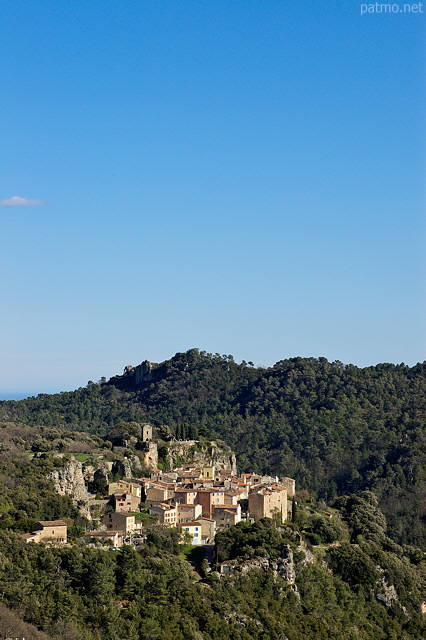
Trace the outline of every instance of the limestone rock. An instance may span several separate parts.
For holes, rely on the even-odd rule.
[[[104,480],[109,481],[109,477],[108,468],[103,467],[99,467],[101,468],[96,469],[93,475],[93,480],[96,482],[100,480]]]
[[[232,612],[225,615],[225,619],[228,623],[232,623],[240,625],[244,627],[249,623],[255,624],[259,628],[263,628],[262,623],[258,620],[249,617],[244,614],[236,612]]]
[[[99,464],[94,465],[90,465],[84,466],[83,471],[84,479],[87,485],[93,484],[93,482],[102,478],[106,479],[108,482],[109,476],[109,472],[111,472],[113,464],[112,462],[106,460],[102,460]]]
[[[288,544],[284,555],[278,558],[256,557],[243,561],[236,559],[227,563],[231,568],[231,570],[246,574],[254,570],[262,570],[267,571],[272,570],[275,577],[281,576],[285,581],[294,586],[296,576],[293,552]]]
[[[278,574],[282,576],[285,580],[291,584],[294,584],[296,576],[293,553],[290,547],[291,546],[287,546],[287,553],[286,557],[283,557],[272,560],[273,559],[269,560],[269,566],[274,572],[274,574]]]
[[[134,436],[127,433],[123,433],[117,435],[110,438],[112,443],[113,447],[128,448],[135,447],[138,441],[138,438]]]
[[[64,461],[64,465],[55,469],[50,476],[54,481],[56,491],[61,495],[70,496],[74,504],[79,508],[81,515],[90,518],[90,512],[88,506],[89,496],[84,479],[82,467],[82,463],[72,457],[68,460]]]
[[[151,382],[152,378],[153,365],[147,360],[143,362],[135,368],[135,383],[137,387],[141,385],[146,382]]]
[[[301,566],[305,566],[311,564],[315,564],[316,560],[314,554],[308,548],[306,544],[302,539],[300,543],[297,548],[297,551],[301,552],[304,554],[304,558],[300,562]]]
[[[132,472],[132,476],[139,476],[142,471],[142,466],[140,458],[134,454],[129,454],[128,458],[130,462]]]
[[[124,478],[131,478],[133,474],[132,475],[131,463],[128,457],[121,460],[117,460],[113,463],[112,470],[112,475],[118,475]]]
[[[95,467],[91,465],[87,465],[82,469],[84,480],[86,484],[87,485],[92,482],[93,482],[94,478],[95,471]]]
[[[382,576],[379,584],[375,592],[375,596],[378,601],[384,604],[388,608],[394,605],[398,605],[399,603],[397,594],[394,586],[387,583],[385,578],[386,577]]]
[[[224,443],[215,441],[207,442],[192,440],[188,440],[182,441],[178,440],[174,440],[168,443],[168,462],[172,468],[177,466],[177,460],[183,460],[188,464],[192,463],[198,467],[214,465],[217,471],[226,471],[236,475],[237,471],[236,458],[230,447]]]
[[[142,458],[142,463],[144,467],[151,468],[157,468],[158,464],[158,448],[157,443],[151,442],[143,442],[145,443],[140,443],[139,447]]]

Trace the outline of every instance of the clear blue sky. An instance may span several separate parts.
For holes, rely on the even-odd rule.
[[[269,0],[4,0],[0,4],[1,120],[0,225],[1,235],[0,396],[74,389],[147,359],[159,362],[193,346],[266,365],[291,356],[323,356],[362,366],[384,362],[413,364],[426,358],[425,267],[425,125],[426,13],[361,14],[358,0],[334,2]]]

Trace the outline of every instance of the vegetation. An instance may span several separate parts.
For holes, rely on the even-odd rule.
[[[134,370],[75,391],[0,404],[0,616],[0,634],[47,640],[263,640],[341,638],[345,640],[418,640],[426,634],[421,608],[426,578],[425,539],[425,363],[412,366],[383,364],[363,369],[322,358],[292,358],[267,369],[235,363],[232,357],[191,350],[158,365],[144,365],[137,377]],[[150,422],[163,442],[173,438],[197,440],[192,449],[201,450],[210,437],[221,438],[236,451],[240,470],[295,477],[298,488],[291,522],[283,526],[266,519],[252,524],[242,523],[217,535],[217,563],[230,562],[230,574],[211,573],[201,550],[183,545],[178,532],[153,525],[150,515],[142,513],[148,540],[136,550],[128,546],[119,551],[89,548],[82,539],[86,524],[69,497],[57,495],[48,474],[72,454],[86,466],[100,459],[119,462],[130,449],[137,463],[143,422]],[[70,547],[60,548],[25,543],[18,534],[30,531],[37,520],[64,518],[69,524]],[[107,480],[101,474],[91,488],[102,496]],[[167,446],[160,444],[160,462],[167,466]]]
[[[77,509],[73,505],[70,497],[59,495],[55,490],[52,482],[47,477],[54,467],[54,463],[52,459],[45,456],[30,458],[24,454],[17,454],[12,458],[9,453],[2,452],[0,456],[0,484],[1,488],[0,507],[0,530],[11,530],[21,533],[30,532],[37,520],[53,520],[63,518],[68,518],[80,522]]]
[[[421,608],[426,585],[426,555],[418,546],[424,543],[424,492],[425,454],[422,433],[425,413],[424,366],[384,365],[362,369],[320,359],[290,359],[265,370],[234,362],[231,356],[212,355],[192,350],[157,366],[146,367],[146,377],[129,373],[77,391],[0,404],[0,628],[0,634],[50,640],[274,640],[301,640],[339,638],[346,640],[417,640],[426,634]],[[87,466],[101,457],[111,462],[120,461],[129,450],[137,457],[142,423],[150,421],[163,441],[175,437],[198,440],[192,449],[201,450],[212,436],[220,437],[237,450],[240,469],[295,477],[298,485],[292,520],[284,526],[267,519],[251,524],[243,522],[217,535],[217,570],[226,560],[230,574],[211,571],[201,549],[191,550],[176,531],[153,525],[150,517],[143,513],[147,543],[117,551],[87,547],[82,538],[86,523],[68,497],[57,495],[48,474],[72,454]],[[37,520],[63,518],[68,522],[70,546],[61,548],[25,543],[18,534],[30,531]],[[99,475],[93,488],[102,495],[107,477]]]
[[[195,579],[189,564],[184,560],[178,531],[155,526],[147,528],[147,543],[138,551],[126,546],[118,552],[88,548],[78,543],[69,548],[52,548],[44,545],[26,544],[14,533],[0,532],[0,572],[1,598],[11,616],[10,608],[16,610],[22,619],[35,625],[56,640],[204,640],[277,640],[286,637],[298,640],[341,638],[345,640],[391,639],[416,640],[426,631],[420,610],[426,575],[425,554],[413,555],[393,543],[392,551],[387,546],[392,542],[375,539],[352,545],[347,541],[327,547],[324,560],[313,562],[296,526],[276,527],[271,520],[264,519],[251,525],[242,523],[217,536],[220,559],[233,558],[233,571],[225,577],[212,572],[204,579]],[[294,564],[295,581],[265,565],[260,569],[256,564],[258,558],[267,563],[283,558]],[[193,559],[206,568],[198,549]]]
[[[363,369],[338,362],[330,363],[324,358],[294,358],[281,361],[269,369],[256,368],[247,363],[237,364],[230,355],[222,356],[192,349],[158,365],[149,365],[137,383],[132,370],[101,383],[88,382],[87,387],[71,392],[0,403],[0,420],[18,425],[47,427],[56,430],[59,448],[63,432],[83,431],[106,438],[105,446],[112,446],[107,436],[122,423],[139,425],[149,420],[156,428],[158,435],[166,439],[175,436],[186,438],[210,436],[222,439],[236,451],[240,470],[296,477],[297,485],[329,503],[340,496],[362,490],[372,490],[378,497],[380,507],[387,519],[390,535],[400,543],[426,547],[425,525],[426,513],[425,477],[426,461],[424,427],[426,412],[425,363],[410,367],[403,365],[381,364]],[[33,445],[35,451],[49,450],[49,443],[41,434]]]

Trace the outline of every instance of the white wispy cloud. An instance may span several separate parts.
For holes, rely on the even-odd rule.
[[[0,201],[0,207],[4,207],[27,206],[37,206],[45,204],[42,200],[36,199],[29,199],[18,196],[13,196],[13,197],[6,199]]]

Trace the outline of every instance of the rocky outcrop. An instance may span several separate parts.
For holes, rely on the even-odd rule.
[[[152,375],[153,367],[152,363],[146,360],[136,367],[134,371],[135,379],[135,383],[137,387],[141,386],[144,383],[152,381]]]
[[[142,470],[143,470],[142,465],[140,458],[136,455],[131,453],[128,457],[130,463],[133,476],[133,477],[137,477],[141,474]],[[157,459],[158,461],[158,457],[157,455]],[[156,449],[156,444],[155,447]]]
[[[153,363],[146,360],[135,367],[131,365],[127,365],[124,369],[123,375],[119,376],[115,376],[110,379],[107,384],[113,385],[119,389],[126,391],[134,391],[143,388],[153,381],[155,377],[154,374],[160,365]]]
[[[244,627],[248,625],[249,623],[254,624],[260,629],[264,629],[262,623],[258,620],[249,617],[241,613],[236,612],[232,612],[225,615],[225,619],[227,623],[236,624],[240,625]]]
[[[226,471],[236,475],[237,473],[236,457],[229,446],[222,442],[213,441],[209,442],[190,440],[180,441],[176,439],[168,443],[168,448],[167,461],[171,468],[184,464],[193,464],[198,467],[214,465],[217,471]]]
[[[403,613],[406,617],[410,617],[408,612],[405,606],[401,604],[399,600],[398,595],[394,586],[388,583],[384,575],[382,575],[379,582],[376,587],[374,594],[376,599],[383,604],[388,608],[394,607],[398,607]],[[381,567],[377,567],[382,574],[383,574],[383,570]]]
[[[57,468],[52,472],[50,477],[54,480],[56,491],[61,495],[70,496],[74,504],[79,508],[81,515],[90,519],[90,512],[88,507],[89,497],[84,478],[82,467],[82,463],[72,457],[64,461],[63,466]]]
[[[386,577],[382,576],[379,584],[375,591],[375,595],[376,599],[387,607],[399,604],[398,600],[398,596],[396,590],[394,586],[387,583],[385,578]]]
[[[124,369],[124,375],[129,374],[134,371],[134,367],[131,365],[126,365]]]
[[[294,584],[296,575],[293,554],[291,549],[288,545],[285,557],[273,558],[257,557],[244,562],[236,568],[242,573],[245,574],[255,569],[272,570],[275,577],[280,576],[290,584]]]
[[[294,585],[296,576],[293,552],[288,544],[286,550],[281,557],[276,558],[258,557],[254,557],[247,560],[236,559],[223,563],[232,573],[236,572],[246,574],[254,570],[273,571],[274,577],[280,576],[289,584]]]
[[[300,539],[300,542],[297,548],[297,551],[302,553],[304,554],[304,558],[300,560],[300,565],[303,566],[316,563],[316,559],[312,551],[309,549],[304,541]]]
[[[97,466],[90,465],[83,467],[84,479],[89,492],[93,494],[105,494],[108,484],[110,480],[113,463],[109,461],[103,460]]]
[[[133,474],[132,475],[131,462],[127,457],[122,460],[117,460],[113,463],[112,472],[113,475],[117,475],[123,478],[131,478]]]
[[[152,442],[145,442],[139,444],[139,448],[142,461],[142,465],[147,468],[157,468],[158,464],[158,447],[156,443]]]
[[[289,545],[287,551],[287,556],[272,560],[273,559],[269,560],[269,566],[273,571],[275,575],[279,575],[290,584],[294,584],[296,577],[295,567],[293,553]]]
[[[131,448],[136,446],[138,442],[138,438],[134,436],[127,433],[123,433],[112,437],[111,440],[113,447],[126,448]]]
[[[95,482],[101,480],[102,478],[108,482],[109,480],[109,474],[112,470],[113,463],[106,460],[102,460],[99,465],[94,466],[90,465],[84,466],[83,472],[85,483],[89,486]]]
[[[142,464],[140,459],[137,455],[133,454],[128,454],[121,460],[117,460],[112,463],[112,467],[111,472],[113,476],[117,475],[123,478],[130,478],[139,476],[143,469]]]
[[[107,485],[109,481],[109,476],[108,469],[103,467],[101,467],[94,472],[93,477],[93,487],[96,493],[96,487],[101,486],[103,485],[101,484]]]

